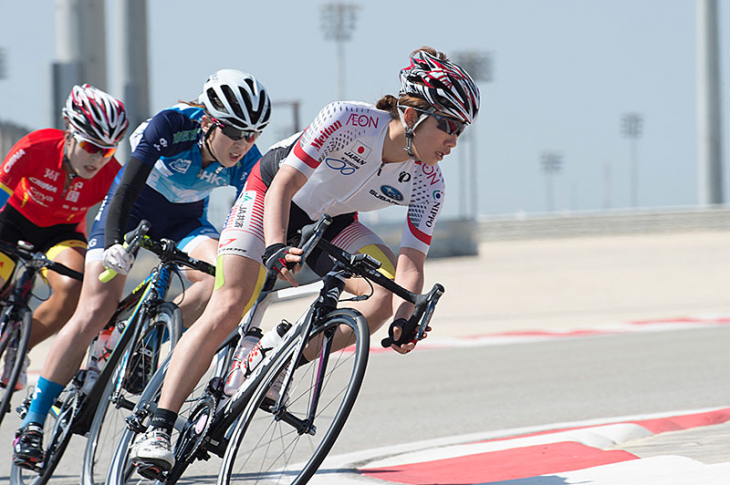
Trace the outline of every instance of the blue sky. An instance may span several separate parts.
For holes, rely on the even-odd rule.
[[[363,0],[351,41],[346,44],[347,98],[374,103],[381,95],[398,91],[398,70],[407,64],[410,51],[422,45],[430,45],[449,54],[473,48],[491,53],[494,63],[494,81],[482,84],[482,115],[469,134],[477,138],[478,193],[479,213],[486,216],[546,211],[546,179],[539,164],[542,151],[553,150],[563,154],[563,168],[555,177],[555,210],[563,211],[618,209],[630,207],[630,146],[620,132],[620,118],[629,111],[642,113],[645,128],[638,144],[640,207],[690,206],[697,203],[696,158],[696,4],[694,0],[499,0],[402,1]],[[149,21],[151,108],[153,113],[183,99],[195,99],[209,73],[221,68],[235,68],[253,73],[269,90],[274,100],[302,100],[302,124],[307,124],[326,103],[337,99],[336,44],[323,38],[319,2],[284,0],[268,2],[231,1],[149,0]],[[7,79],[0,81],[0,118],[35,128],[51,125],[50,64],[54,58],[54,3],[50,0],[27,2],[0,0],[0,47],[5,48]],[[442,163],[448,186],[445,214],[458,215],[463,199],[460,165],[470,150],[462,139],[462,146]],[[290,112],[282,108],[260,142],[262,150],[290,131]],[[115,26],[112,19],[116,0],[107,1],[110,93],[120,94],[114,79]],[[724,66],[730,65],[727,28],[730,23],[730,10],[720,1],[721,51]],[[723,120],[726,154],[730,122]],[[727,107],[730,94],[724,91],[723,106]]]

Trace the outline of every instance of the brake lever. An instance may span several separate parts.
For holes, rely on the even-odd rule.
[[[409,342],[422,340],[428,327],[439,299],[445,291],[444,287],[437,283],[428,294],[420,296],[415,305],[414,311],[412,315],[408,320],[404,319],[395,320],[389,327],[389,337],[383,339],[381,342],[382,347],[387,348],[394,344],[398,345],[402,345]],[[401,329],[401,335],[399,339],[395,340],[393,332],[394,323],[402,320]]]
[[[142,220],[136,229],[125,236],[125,241],[123,246],[127,251],[128,253],[133,254],[139,248],[142,239],[149,231],[151,226],[149,221],[145,220]],[[116,271],[110,269],[106,269],[99,275],[99,279],[102,283],[106,283],[112,280],[117,275]]]

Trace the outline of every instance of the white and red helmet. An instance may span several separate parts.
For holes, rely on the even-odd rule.
[[[449,61],[441,60],[425,51],[419,51],[411,57],[411,64],[400,71],[400,95],[409,95],[425,100],[438,111],[463,122],[471,124],[477,119],[480,103],[480,92],[475,82],[464,69]]]
[[[207,113],[214,118],[227,123],[241,130],[260,132],[269,124],[271,111],[271,103],[265,87],[251,75],[234,69],[222,69],[211,75],[204,85],[202,93],[199,97],[199,101],[205,105]]]
[[[62,111],[63,116],[75,131],[82,136],[103,146],[111,147],[117,145],[123,137],[128,126],[129,122],[123,103],[112,96],[88,84],[74,86]]]

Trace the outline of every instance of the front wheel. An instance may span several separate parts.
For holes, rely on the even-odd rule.
[[[119,360],[114,374],[107,384],[95,413],[89,432],[82,469],[82,485],[100,485],[105,483],[115,448],[122,434],[127,430],[125,420],[131,413],[146,385],[159,366],[171,352],[179,338],[182,326],[182,319],[180,310],[174,303],[166,302],[158,306],[155,314],[149,320],[138,322],[143,326],[139,340],[130,343],[131,351],[126,354],[129,358],[128,364],[124,366],[125,358]]]
[[[295,339],[284,349],[264,376],[261,384],[246,407],[231,436],[218,477],[218,484],[243,483],[305,484],[316,471],[333,446],[349,415],[358,394],[366,369],[369,347],[369,331],[364,317],[354,310],[342,309],[330,313],[323,322],[318,322],[307,338],[306,355],[317,355],[312,361],[295,368],[288,390],[288,396],[282,410],[272,414],[272,402],[266,395],[280,373],[287,373],[299,339]],[[332,351],[335,335],[340,348],[343,336],[347,336],[347,345],[340,350]]]
[[[2,398],[0,402],[0,425],[6,415],[11,412],[12,397],[23,367],[28,348],[31,330],[32,318],[31,311],[26,307],[20,307],[17,312],[10,307],[5,307],[0,318],[0,363],[3,367],[3,374],[0,383],[0,394]]]

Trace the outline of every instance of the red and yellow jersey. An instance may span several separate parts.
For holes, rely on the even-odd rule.
[[[79,232],[85,233],[85,217],[88,209],[103,200],[117,173],[121,167],[115,158],[111,160],[91,179],[76,178],[65,188],[66,175],[63,169],[64,139],[64,132],[56,129],[43,129],[28,134],[15,144],[0,166],[0,189],[5,192],[3,199],[9,196],[8,203],[33,223],[42,228],[60,224],[79,224]]]

